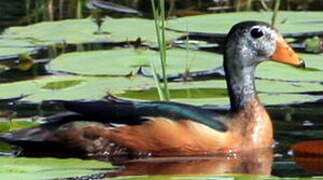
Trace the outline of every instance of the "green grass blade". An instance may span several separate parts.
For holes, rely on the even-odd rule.
[[[160,100],[164,101],[165,99],[164,92],[163,94],[163,89],[160,82],[158,73],[157,72],[156,66],[152,60],[151,64],[153,75],[154,80],[158,91],[158,93]]]
[[[274,11],[273,14],[272,19],[272,23],[271,21],[272,26],[275,26],[276,16],[277,18],[279,8],[280,6],[280,0],[276,0],[275,3]]]
[[[163,86],[160,85],[158,80],[158,84],[161,88],[161,91],[158,91],[164,95],[160,95],[160,97],[164,97],[162,100],[168,101],[170,96],[169,94],[167,76],[167,67],[166,69],[167,63],[166,56],[167,56],[166,52],[165,23],[165,1],[163,0],[159,0],[158,3],[158,8],[156,8],[156,5],[155,0],[151,0],[152,7],[155,24],[156,33],[158,45],[159,46],[160,58],[162,74],[163,82]],[[154,66],[155,70],[156,72],[156,68]]]

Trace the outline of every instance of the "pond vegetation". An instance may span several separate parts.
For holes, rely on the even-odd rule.
[[[270,23],[274,21],[275,25],[298,54],[306,60],[307,69],[299,69],[280,64],[268,62],[257,68],[257,88],[260,98],[269,111],[275,126],[275,143],[274,152],[263,152],[245,155],[247,160],[262,159],[265,163],[250,168],[258,169],[261,175],[247,174],[237,166],[230,169],[229,165],[242,163],[233,157],[195,157],[167,159],[151,159],[134,162],[123,159],[110,159],[102,157],[82,157],[65,159],[41,157],[49,155],[36,154],[34,158],[18,157],[14,153],[20,151],[0,141],[0,179],[52,179],[57,178],[102,179],[106,178],[127,179],[288,179],[323,179],[323,145],[319,146],[318,154],[306,156],[293,156],[291,147],[298,142],[323,139],[323,53],[323,2],[319,0],[303,1],[272,1],[254,0],[182,1],[170,0],[165,2],[150,0],[103,2],[102,9],[90,9],[86,0],[52,0],[32,1],[27,0],[19,2],[7,2],[5,11],[0,12],[0,22],[3,31],[0,37],[0,133],[36,126],[43,123],[45,117],[66,111],[60,107],[53,107],[42,104],[44,100],[59,99],[63,100],[100,99],[111,94],[118,97],[137,101],[156,100],[168,100],[202,106],[207,109],[223,114],[228,111],[229,102],[222,65],[222,57],[223,45],[226,34],[232,25],[238,22],[248,20],[258,20]],[[276,12],[276,17],[272,21],[274,7],[281,10]],[[128,8],[138,13],[121,13]],[[218,164],[223,165],[223,172],[219,170]],[[99,18],[100,22],[98,34],[98,21],[94,18]],[[4,17],[13,20],[10,24]],[[19,10],[25,14],[14,14]],[[112,4],[121,2],[122,6]],[[157,3],[151,8],[151,2]]]

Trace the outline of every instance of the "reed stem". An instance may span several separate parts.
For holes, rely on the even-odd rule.
[[[263,0],[259,0],[260,2],[260,3],[264,9],[264,10],[268,11],[266,10],[270,10],[269,9],[265,1]]]
[[[274,11],[272,16],[272,20],[271,25],[274,26],[275,26],[276,21],[276,17],[277,17],[280,5],[280,0],[276,0],[275,2]]]
[[[161,91],[158,91],[163,93],[162,95],[158,95],[162,98],[160,100],[169,101],[170,97],[169,91],[168,89],[167,70],[166,65],[167,67],[167,57],[166,48],[165,27],[165,1],[163,0],[159,0],[158,3],[158,9],[156,6],[155,0],[151,0],[155,25],[157,40],[159,48],[161,66],[162,74],[162,87],[161,85],[158,77],[158,82],[155,77],[155,79],[156,85],[161,87]],[[152,67],[156,69],[153,72],[157,73],[156,68]],[[155,74],[156,78],[157,77],[159,76]]]

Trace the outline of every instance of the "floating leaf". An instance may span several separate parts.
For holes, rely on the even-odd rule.
[[[227,97],[227,90],[224,88],[196,88],[192,87],[187,89],[183,88],[179,89],[172,89],[170,90],[171,98],[172,100],[181,99],[199,99],[216,98],[220,98]],[[147,100],[155,100],[153,101],[159,100],[159,98],[158,93],[156,88],[150,88],[152,89],[144,90],[138,90],[134,91],[134,90],[127,91],[123,94],[118,95],[121,97],[134,99]]]
[[[12,151],[11,146],[9,144],[2,142],[0,142],[0,154],[3,153],[11,153]]]
[[[298,68],[294,68],[288,65],[278,63],[274,62],[266,62],[258,66],[256,74],[257,74],[257,77],[274,79],[279,80],[305,81],[323,81],[322,76],[323,78],[323,55],[298,54],[305,60],[305,61],[307,69]]]
[[[105,171],[101,168],[111,168],[112,166],[108,163],[91,160],[87,160],[73,159],[72,158],[66,159],[44,158],[22,158],[4,157],[0,157],[0,162],[1,166],[0,173],[0,179],[22,179],[26,180],[51,179],[85,176],[86,175],[96,174]]]
[[[29,42],[23,40],[9,39],[0,39],[0,56],[7,56],[12,55],[23,54],[28,52],[34,49],[34,45]]]
[[[125,78],[94,77],[70,76],[46,76],[41,78],[23,81],[8,83],[4,83],[0,84],[0,98],[5,98],[18,96],[24,94],[29,96],[22,99],[22,100],[39,102],[37,101],[52,99],[63,99],[67,100],[78,99],[97,99],[106,96],[108,92],[111,93],[121,93],[127,89],[138,89],[145,88],[145,86],[153,84],[152,79],[140,77],[132,78],[133,79]]]
[[[23,120],[18,121],[14,120],[13,120],[10,122],[0,122],[0,133],[3,133],[9,131],[18,130],[24,128],[28,128],[33,127],[39,125],[39,123],[35,122],[31,122],[31,121],[26,119],[26,120],[23,121]]]
[[[319,37],[315,36],[317,37],[310,38],[305,40],[305,46],[306,46],[305,50],[308,52],[318,53],[323,51],[322,47],[323,45],[323,39]]]
[[[105,51],[80,52],[63,54],[50,63],[50,67],[52,70],[63,71],[80,74],[93,75],[99,75],[103,74],[114,75],[125,75],[131,72],[135,72],[141,67],[146,67],[150,70],[151,61],[154,61],[156,65],[160,67],[159,54],[158,52],[146,49],[132,49],[129,48],[125,49],[117,49]],[[167,63],[167,69],[170,74],[184,73],[187,66],[190,71],[208,70],[216,67],[222,65],[222,56],[217,54],[207,52],[193,51],[178,49],[171,49],[167,51],[168,60]]]
[[[12,27],[8,29],[4,32],[4,36],[12,38],[33,39],[34,43],[41,44],[52,44],[58,41],[65,41],[68,43],[79,43],[96,40],[102,40],[119,41],[117,42],[126,41],[133,41],[140,37],[143,41],[154,42],[156,41],[153,20],[144,19],[136,18],[128,18],[118,19],[106,18],[102,26],[102,32],[109,32],[108,34],[98,35],[93,34],[97,29],[97,25],[89,18],[86,19],[82,19],[64,20],[52,22],[43,22],[27,26],[19,27]],[[176,38],[184,33],[169,32],[165,35],[168,40]],[[137,26],[140,25],[140,28]]]
[[[170,83],[169,86],[171,98],[174,101],[191,104],[198,105],[217,105],[221,106],[225,105],[229,105],[229,98],[227,95],[226,84],[224,80],[213,80],[211,81],[185,82],[186,83]],[[320,97],[301,94],[296,94],[305,92],[309,90],[323,91],[323,85],[316,83],[292,83],[276,81],[257,80],[256,82],[258,91],[260,92],[260,98],[263,103],[267,105],[280,104],[287,104],[310,101],[314,101]],[[128,98],[132,99],[151,100],[158,100],[158,94],[156,89],[149,89],[147,90],[129,90],[124,93],[119,94],[120,97]]]
[[[192,16],[179,18],[172,20],[168,21],[168,26],[169,28],[183,31],[217,33],[227,33],[232,26],[237,23],[243,21],[248,21],[253,20],[264,21],[270,24],[272,16],[272,12],[237,12],[233,13],[222,13]],[[310,32],[315,31],[322,31],[323,23],[322,19],[323,13],[321,12],[310,12],[280,11],[278,16],[276,20],[276,26],[279,31],[284,33]]]
[[[122,97],[133,99],[150,100],[158,100],[157,89],[150,89],[155,87],[152,78],[135,77],[130,79],[126,78],[89,77],[81,76],[49,76],[47,77],[31,80],[0,84],[1,98],[15,97],[24,94],[30,94],[22,100],[38,102],[42,100],[55,99],[64,99],[68,100],[75,99],[95,99],[104,97],[108,93],[117,94]],[[227,96],[226,84],[224,80],[214,80],[210,81],[185,82],[175,83],[170,83],[169,86],[172,100],[193,104],[200,105],[210,104],[215,105],[225,105],[229,104],[229,99]],[[288,82],[261,80],[256,81],[257,90],[261,93],[262,101],[266,104],[274,104],[298,102],[311,101],[319,97],[299,94],[296,93],[316,92],[323,92],[323,86],[319,83],[293,82],[295,83]]]
[[[82,80],[65,80],[67,81],[62,81],[50,82],[45,85],[42,87],[41,88],[45,89],[49,89],[53,90],[62,89],[75,86],[81,84],[81,83],[86,81]]]

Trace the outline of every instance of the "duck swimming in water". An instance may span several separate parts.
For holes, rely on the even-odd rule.
[[[224,59],[223,63],[231,107],[229,115],[223,116],[208,110],[194,106],[171,102],[137,102],[118,99],[111,96],[103,100],[93,101],[51,101],[51,103],[58,103],[74,113],[69,115],[56,116],[54,121],[46,123],[38,127],[20,130],[0,135],[1,140],[24,147],[28,146],[33,147],[29,143],[40,144],[51,144],[51,143],[90,154],[103,153],[111,154],[116,148],[134,153],[148,153],[158,156],[191,155],[196,155],[246,151],[262,148],[271,147],[273,139],[273,130],[272,123],[268,114],[258,98],[255,87],[255,69],[259,63],[270,60],[301,67],[305,64],[283,39],[281,35],[271,26],[263,22],[247,21],[234,25],[227,35],[224,53]]]

